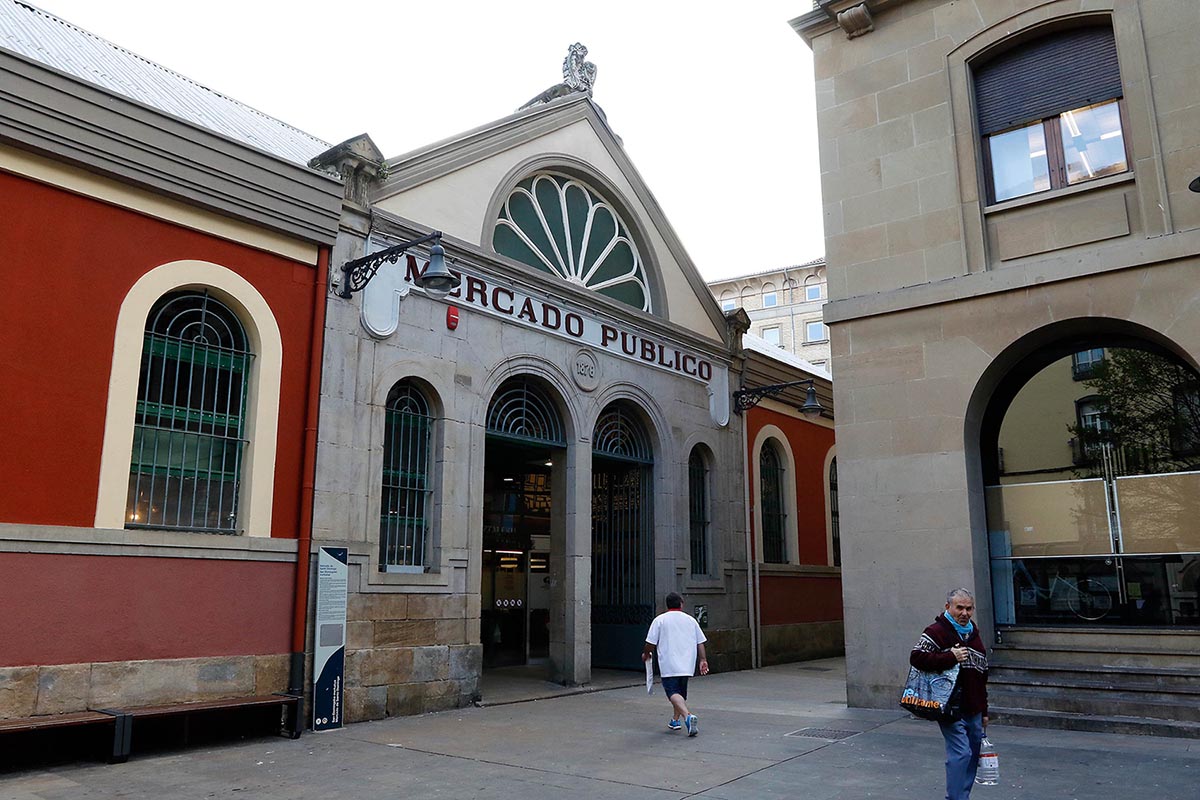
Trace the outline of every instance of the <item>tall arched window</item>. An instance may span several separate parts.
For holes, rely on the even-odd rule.
[[[430,535],[429,514],[431,510],[430,457],[433,421],[426,396],[410,381],[402,380],[393,385],[386,402],[382,486],[380,510],[380,571],[399,572],[419,572],[424,570],[428,556]]]
[[[787,563],[786,540],[786,513],[783,487],[784,469],[777,445],[769,439],[763,444],[760,455],[761,508],[763,553],[763,561],[767,563]]]
[[[252,358],[244,328],[235,313],[204,291],[182,291],[165,295],[153,305],[148,316],[144,335],[126,510],[126,526],[229,534],[238,533],[238,506],[244,448],[248,377]]]
[[[689,460],[689,541],[691,568],[691,574],[695,576],[709,575],[709,533],[710,521],[709,472],[703,446],[698,444],[692,450]]]
[[[833,566],[841,566],[840,529],[840,522],[838,504],[838,481],[836,456],[830,462],[828,484],[830,524],[831,531],[832,561]]]

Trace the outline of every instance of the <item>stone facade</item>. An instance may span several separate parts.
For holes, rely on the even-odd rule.
[[[728,414],[730,387],[736,379],[738,327],[726,321],[589,97],[580,95],[558,99],[377,168],[385,159],[365,137],[335,148],[314,162],[350,177],[330,282],[335,290],[344,279],[339,266],[351,259],[440,229],[452,269],[462,271],[463,285],[443,301],[407,284],[406,261],[382,266],[372,285],[349,300],[332,293],[327,308],[313,545],[349,548],[349,606],[346,672],[348,722],[460,706],[478,697],[486,648],[480,634],[488,576],[485,556],[485,507],[489,475],[498,474],[495,431],[489,428],[489,406],[507,379],[535,381],[561,422],[564,438],[542,456],[551,504],[546,534],[538,536],[547,555],[548,637],[545,678],[567,684],[587,684],[598,647],[592,615],[593,535],[594,434],[598,420],[615,402],[630,410],[647,435],[652,464],[642,512],[652,524],[644,563],[656,606],[668,591],[681,591],[689,607],[706,606],[714,670],[750,666],[740,418]],[[616,209],[642,254],[651,309],[645,312],[495,252],[492,234],[504,200],[521,179],[548,171],[568,176]],[[381,570],[380,528],[387,397],[399,381],[413,382],[428,399],[433,421],[428,548],[421,566]],[[709,455],[710,567],[699,576],[689,568],[688,461],[697,446]],[[547,303],[574,321],[569,328],[531,310]],[[589,341],[574,324],[608,332]],[[640,633],[626,653],[639,667]],[[423,269],[428,257],[418,248],[411,269]]]
[[[1046,347],[1068,347],[1072,337],[1127,335],[1162,346],[1194,366],[1200,358],[1200,290],[1194,276],[1200,251],[1200,198],[1186,189],[1200,171],[1200,148],[1193,133],[1199,113],[1200,19],[1189,0],[1135,3],[1107,0],[977,0],[846,3],[825,2],[792,22],[814,54],[830,299],[824,315],[831,329],[842,501],[848,692],[852,705],[891,706],[908,664],[905,655],[921,629],[941,608],[949,586],[975,586],[982,626],[991,635],[990,575],[979,436],[993,393],[1023,360]],[[999,203],[989,203],[981,141],[975,129],[971,65],[1022,37],[1083,22],[1111,25],[1120,62],[1130,169],[1104,178]],[[848,37],[837,14],[855,5],[870,11],[873,29]],[[1136,648],[1136,633],[1113,634],[1106,646]]]

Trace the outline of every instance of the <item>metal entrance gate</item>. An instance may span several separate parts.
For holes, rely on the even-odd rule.
[[[640,670],[642,645],[647,628],[654,615],[653,532],[653,457],[649,439],[644,428],[625,406],[616,402],[602,414],[597,423],[593,439],[592,550],[592,666]]]

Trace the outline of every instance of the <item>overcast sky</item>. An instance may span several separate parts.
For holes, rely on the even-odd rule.
[[[389,158],[502,117],[562,79],[561,66],[569,44],[582,41],[599,70],[593,95],[703,275],[709,280],[810,261],[823,255],[811,53],[786,22],[812,8],[808,0],[751,0],[737,4],[675,0],[609,0],[603,3],[451,0],[418,3],[352,0],[331,3],[273,0],[208,0],[202,3],[173,3],[160,0],[33,0],[39,7],[333,144],[366,131]]]

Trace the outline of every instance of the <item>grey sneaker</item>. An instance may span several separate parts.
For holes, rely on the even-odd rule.
[[[686,717],[684,721],[689,737],[693,737],[697,735],[699,731],[698,720],[695,714]]]

